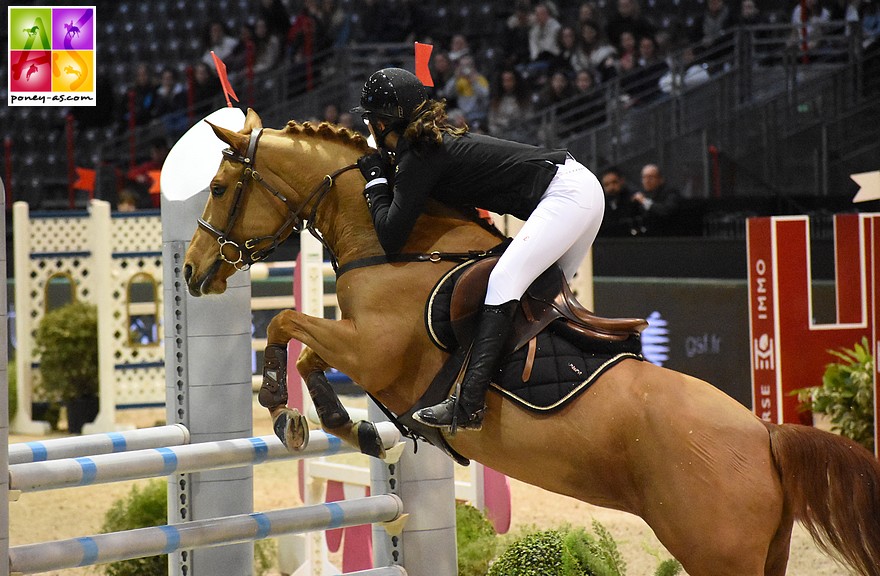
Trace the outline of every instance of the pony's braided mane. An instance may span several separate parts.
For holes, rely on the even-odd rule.
[[[360,150],[364,152],[368,150],[369,146],[366,139],[360,134],[347,128],[326,122],[321,122],[316,125],[314,123],[307,121],[301,124],[291,119],[287,124],[285,129],[285,133],[292,135],[304,134],[305,135],[322,137],[329,140],[335,140],[344,143],[348,143],[352,144]]]

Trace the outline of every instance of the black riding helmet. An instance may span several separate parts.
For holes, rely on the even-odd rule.
[[[376,131],[378,143],[380,147],[384,145],[384,138],[390,131],[402,125],[406,125],[414,119],[416,110],[427,100],[427,93],[423,84],[414,74],[399,68],[384,68],[372,74],[364,85],[360,100],[360,105],[352,109],[351,113],[363,115],[366,120],[375,115],[386,121],[388,127],[383,131]]]

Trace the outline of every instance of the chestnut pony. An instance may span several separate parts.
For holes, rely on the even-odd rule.
[[[847,439],[814,428],[764,423],[739,403],[704,381],[635,359],[625,359],[603,374],[587,391],[553,415],[531,413],[498,394],[490,394],[482,432],[461,431],[447,440],[457,452],[517,479],[576,499],[641,516],[691,576],[781,576],[786,572],[793,521],[802,521],[818,545],[863,576],[880,576],[880,467],[872,454]],[[382,254],[362,192],[364,181],[356,168],[327,178],[369,150],[364,138],[334,125],[289,122],[283,130],[262,130],[261,119],[250,109],[242,132],[213,127],[216,135],[230,146],[210,186],[212,193],[186,255],[185,272],[190,292],[197,296],[224,292],[227,278],[250,259],[257,260],[305,221],[320,234],[341,265]],[[335,366],[398,415],[413,407],[448,357],[430,341],[423,322],[426,298],[438,279],[455,265],[449,262],[403,262],[353,268],[340,275],[336,287],[342,320],[329,320],[286,309],[269,326],[268,343],[284,345],[295,338],[307,346],[296,364],[301,375]],[[428,253],[487,249],[499,243],[498,236],[461,214],[436,204],[420,217],[404,251]],[[357,438],[348,425],[327,430],[357,445]]]

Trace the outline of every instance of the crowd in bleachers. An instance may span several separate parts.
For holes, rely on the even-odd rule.
[[[678,87],[704,83],[714,71],[706,57],[726,33],[737,26],[767,23],[803,22],[807,42],[821,43],[820,32],[809,29],[816,22],[861,19],[865,38],[878,37],[878,0],[807,0],[804,15],[799,1],[789,0],[623,0],[458,0],[450,2],[424,0],[203,0],[148,3],[98,1],[105,41],[99,45],[98,110],[75,110],[80,130],[99,129],[94,141],[125,133],[133,127],[160,127],[141,147],[144,158],[156,136],[172,143],[192,122],[223,102],[210,53],[218,54],[235,79],[306,64],[313,56],[334,47],[363,43],[428,42],[435,46],[430,66],[435,85],[431,96],[447,99],[452,117],[476,130],[518,140],[535,141],[536,135],[521,120],[550,106],[569,106],[590,119],[580,129],[603,123],[606,105],[596,89],[615,79],[620,80],[622,103],[630,108],[647,104]],[[346,110],[350,95],[344,95],[313,112],[315,119],[326,119],[354,126]],[[130,37],[128,43],[117,40],[120,34]],[[263,84],[260,89],[273,89],[273,84]]]

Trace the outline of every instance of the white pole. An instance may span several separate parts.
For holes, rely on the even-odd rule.
[[[114,351],[116,346],[113,335],[114,320],[112,306],[112,257],[111,211],[109,202],[98,200],[92,200],[89,207],[91,232],[90,245],[93,278],[103,279],[93,283],[94,301],[97,305],[98,345],[99,411],[94,421],[83,426],[83,432],[87,434],[116,431],[116,393],[114,367]]]
[[[0,303],[3,307],[0,311],[0,355],[0,440],[8,446],[9,434],[8,371],[8,349],[7,296],[6,239],[5,217],[0,220],[0,284]],[[0,449],[0,497],[0,544],[0,576],[9,576],[9,500],[8,455]],[[5,214],[5,186],[0,179],[0,214]]]
[[[12,427],[16,433],[34,435],[47,435],[51,429],[48,422],[32,420],[33,389],[31,384],[33,380],[31,362],[34,356],[31,334],[35,327],[28,312],[31,308],[30,302],[32,286],[29,269],[31,236],[29,210],[27,202],[18,201],[13,204],[13,234],[14,242],[15,290],[16,330],[17,338],[16,361],[18,408]]]

